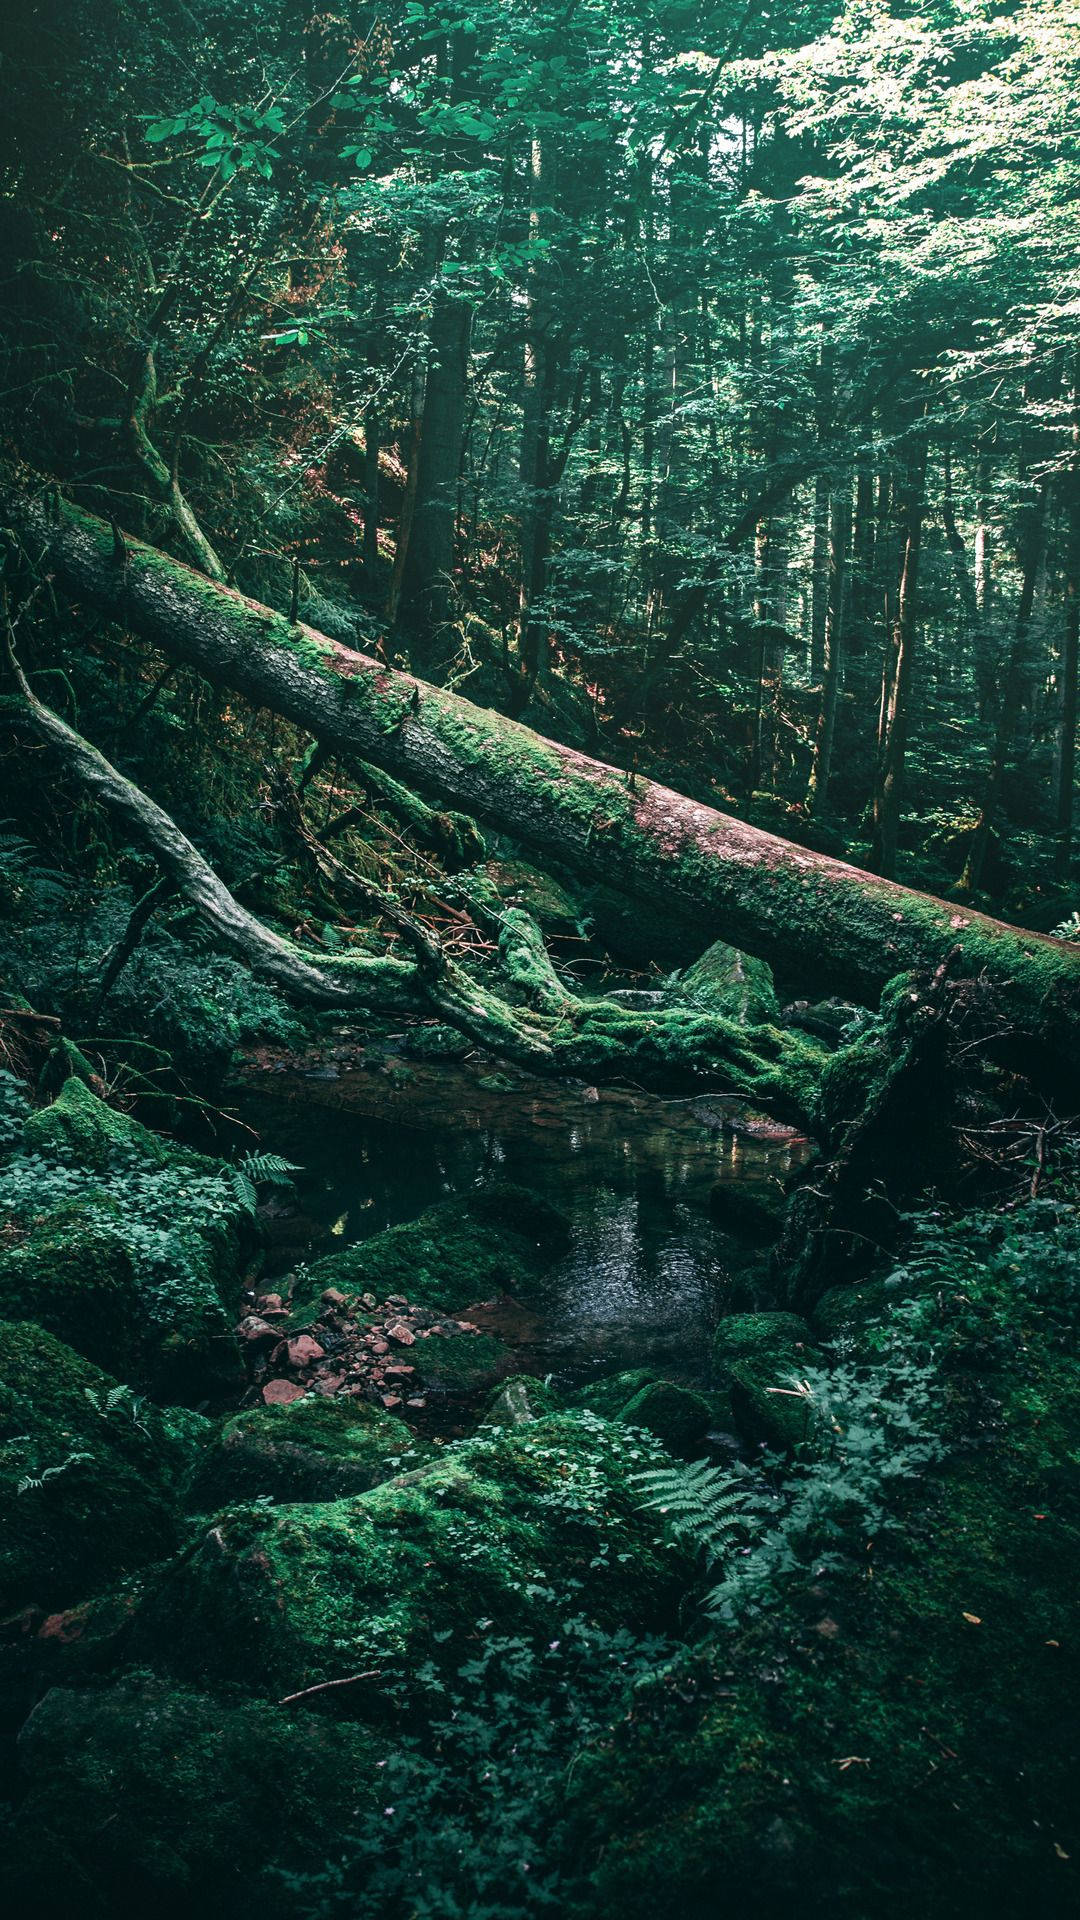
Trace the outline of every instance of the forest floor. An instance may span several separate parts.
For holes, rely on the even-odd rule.
[[[752,1914],[893,1912],[903,1902],[928,1915],[1072,1911],[1075,1891],[1077,1449],[1079,1432],[1077,1137],[984,1059],[958,1090],[954,1062],[938,1058],[939,1109],[954,1150],[929,1182],[909,1129],[927,1125],[925,1064],[904,1053],[889,1018],[848,1010],[846,1038],[835,1005],[792,1015],[825,1031],[818,1160],[795,1130],[707,1089],[682,1101],[567,1082],[538,1097],[516,1068],[474,1057],[473,1113],[450,1036],[422,1023],[359,1046],[323,1020],[303,1034],[249,1033],[241,1082],[287,1087],[292,1129],[230,1162],[147,1128],[115,1104],[56,1026],[23,1021],[3,1076],[0,1441],[7,1881],[16,1912],[91,1918],[135,1911],[299,1915],[708,1915],[724,1895]],[[600,1192],[621,1157],[636,1221],[657,1201],[695,1223],[668,1266],[708,1267],[709,1319],[676,1330],[693,1366],[661,1359],[642,1298],[637,1364],[606,1372],[596,1356],[535,1378],[492,1306],[541,1317],[581,1227],[574,1194]],[[338,1142],[316,1229],[290,1198],[279,1148],[320,1162],[320,1127]],[[347,1090],[363,1073],[386,1098],[351,1135]],[[394,1222],[356,1227],[373,1195],[394,1189]],[[879,1193],[861,1193],[868,1125]],[[640,1265],[661,1270],[660,1240],[646,1241]],[[831,1190],[832,1213],[791,1222]]]

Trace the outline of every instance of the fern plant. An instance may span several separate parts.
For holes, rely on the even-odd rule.
[[[258,1187],[263,1185],[285,1188],[292,1186],[292,1175],[302,1170],[299,1166],[278,1155],[270,1153],[257,1154],[248,1152],[236,1165],[228,1170],[228,1178],[236,1199],[251,1216],[255,1216],[258,1199]]]
[[[776,1501],[741,1463],[729,1469],[701,1460],[689,1465],[674,1465],[633,1475],[634,1483],[646,1496],[642,1508],[659,1512],[672,1539],[691,1546],[701,1553],[709,1571],[723,1564],[766,1519]]]
[[[54,1482],[78,1466],[93,1461],[93,1455],[85,1451],[70,1451],[63,1461],[42,1470],[41,1474],[27,1474],[18,1481],[15,1492],[19,1496],[43,1490],[45,1486]]]

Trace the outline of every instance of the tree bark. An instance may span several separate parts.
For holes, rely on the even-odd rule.
[[[843,492],[834,492],[829,500],[828,532],[828,595],[825,624],[822,690],[806,802],[808,814],[826,806],[830,779],[837,704],[842,676],[847,590],[848,551],[851,537],[852,509],[850,486]]]
[[[872,806],[872,863],[874,871],[891,880],[895,874],[898,830],[917,633],[917,599],[925,489],[926,446],[923,440],[909,467],[902,511],[903,554],[894,620],[892,624],[883,698],[879,759]]]
[[[1036,588],[1045,545],[1047,487],[1041,482],[1022,509],[1017,552],[1021,568],[1021,585],[1012,642],[999,704],[990,764],[979,811],[958,891],[964,897],[978,890],[1030,672],[1029,643]]]
[[[9,495],[3,514],[32,561],[74,599],[88,603],[216,684],[282,714],[335,749],[368,759],[402,780],[508,832],[524,845],[648,904],[683,942],[689,959],[718,937],[765,958],[791,980],[872,1000],[889,978],[908,968],[934,967],[958,949],[955,965],[1005,990],[1015,1026],[1058,1049],[1061,1063],[1080,1067],[1080,952],[1067,945],[931,898],[770,835],[649,781],[635,780],[595,759],[539,737],[523,725],[356,653],[307,627],[291,629],[286,619],[134,540],[117,557],[110,527],[69,504],[54,512],[20,492]]]

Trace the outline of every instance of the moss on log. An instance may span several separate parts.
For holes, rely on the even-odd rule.
[[[106,524],[66,503],[52,519],[41,501],[13,491],[4,502],[5,519],[36,565],[76,600],[82,599],[210,679],[280,713],[344,754],[361,755],[404,782],[511,833],[521,842],[649,903],[685,932],[687,959],[720,937],[806,983],[871,1001],[903,969],[936,967],[956,948],[958,970],[1007,990],[1010,1018],[1074,1068],[1080,1064],[1080,956],[1072,947],[920,894],[778,838],[649,781],[634,778],[580,752],[540,737],[515,721],[381,664],[229,590],[151,547],[129,539],[119,559]]]

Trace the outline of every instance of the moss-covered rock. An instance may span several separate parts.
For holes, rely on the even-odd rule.
[[[201,1450],[195,1462],[188,1490],[189,1503],[204,1510],[259,1497],[281,1502],[334,1500],[366,1491],[422,1459],[426,1451],[402,1421],[364,1401],[309,1394],[290,1404],[249,1408],[225,1420]]]
[[[501,1632],[550,1631],[568,1606],[606,1622],[654,1624],[671,1608],[686,1572],[663,1547],[632,1483],[631,1474],[656,1456],[626,1431],[577,1413],[552,1417],[515,1428],[487,1429],[429,1463],[356,1498],[311,1506],[229,1508],[164,1575],[136,1625],[137,1645],[148,1657],[166,1658],[180,1673],[238,1681],[272,1696],[368,1670],[385,1680],[383,1689],[358,1686],[349,1711],[377,1715],[420,1661],[460,1662],[466,1637],[480,1619],[498,1620]]]
[[[103,1688],[54,1688],[34,1710],[19,1741],[24,1796],[8,1847],[4,1879],[14,1911],[36,1920],[106,1920],[147,1910],[185,1920],[195,1911],[220,1915],[286,1916],[297,1910],[282,1874],[317,1869],[353,1817],[375,1801],[382,1746],[369,1731],[302,1711],[254,1701],[216,1699],[140,1673]]]
[[[134,1154],[151,1164],[164,1165],[176,1151],[142,1124],[106,1105],[79,1077],[71,1076],[51,1104],[29,1115],[24,1126],[25,1147],[48,1158],[69,1158],[90,1169],[104,1170],[119,1150]]]
[[[784,1311],[738,1314],[721,1321],[714,1340],[714,1381],[729,1410],[733,1424],[748,1442],[785,1450],[801,1442],[808,1432],[807,1404],[799,1397],[793,1383],[815,1352],[812,1330],[799,1316]]]
[[[99,1207],[76,1202],[52,1209],[33,1229],[26,1240],[0,1255],[0,1318],[35,1321],[87,1358],[128,1380],[141,1372],[141,1302],[134,1264],[124,1238]]]
[[[547,935],[580,935],[585,911],[580,902],[554,878],[522,860],[489,860],[482,872],[500,903],[524,909]]]
[[[28,1116],[19,1152],[10,1157],[0,1173],[0,1207],[23,1233],[32,1224],[32,1237],[12,1250],[0,1275],[0,1311],[38,1319],[80,1349],[163,1398],[182,1399],[227,1392],[241,1382],[232,1306],[245,1247],[250,1245],[251,1222],[219,1163],[184,1151],[102,1102],[81,1080],[71,1078],[52,1104]],[[138,1298],[130,1312],[132,1283]]]
[[[658,1380],[642,1387],[623,1408],[618,1417],[622,1422],[648,1429],[671,1453],[687,1455],[700,1446],[711,1424],[712,1413],[708,1400],[695,1390],[664,1380]]]
[[[586,1407],[603,1418],[646,1429],[669,1451],[676,1454],[689,1454],[702,1443],[712,1421],[712,1409],[706,1397],[693,1389],[662,1378],[649,1369],[635,1369],[592,1381],[575,1395],[575,1404]]]
[[[118,1574],[171,1552],[177,1541],[177,1491],[189,1457],[187,1438],[171,1417],[137,1401],[108,1376],[35,1324],[0,1322],[0,1607],[5,1611],[33,1603],[49,1610],[86,1597]]]
[[[710,1215],[722,1230],[756,1246],[768,1246],[775,1242],[782,1230],[787,1209],[788,1195],[782,1183],[774,1179],[718,1181],[711,1190],[709,1198]]]
[[[434,1338],[417,1342],[408,1352],[408,1359],[413,1364],[415,1384],[422,1390],[457,1395],[472,1395],[494,1386],[508,1371],[514,1362],[511,1350],[497,1337],[487,1334],[474,1334],[447,1338]]]
[[[686,1005],[717,1014],[744,1026],[779,1023],[780,1010],[771,968],[765,961],[743,953],[723,942],[716,942],[670,987],[667,997],[671,1004]]]
[[[456,1311],[481,1298],[505,1292],[527,1299],[543,1273],[569,1242],[569,1225],[554,1207],[530,1191],[508,1183],[438,1204],[416,1218],[316,1262],[307,1272],[302,1291],[304,1299],[315,1298],[327,1287],[376,1294],[381,1301],[395,1292],[443,1311]]]
[[[572,1404],[588,1410],[603,1419],[614,1421],[618,1419],[624,1407],[638,1394],[660,1378],[651,1368],[628,1369],[613,1375],[603,1375],[586,1383],[574,1394]]]
[[[519,1374],[508,1379],[492,1393],[485,1410],[482,1425],[496,1427],[516,1427],[545,1417],[560,1410],[560,1397],[548,1383],[529,1375]]]

